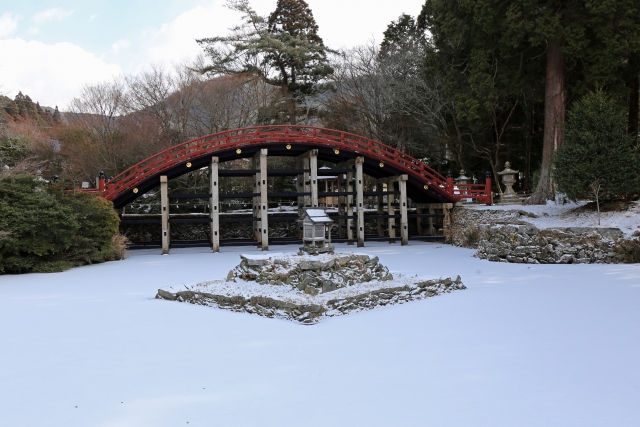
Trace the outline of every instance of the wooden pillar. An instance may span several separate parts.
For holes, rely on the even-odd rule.
[[[260,151],[254,155],[252,159],[251,166],[253,170],[258,170],[255,175],[254,180],[254,194],[260,193]],[[254,218],[261,218],[261,209],[260,202],[261,204],[260,196],[254,196],[252,199],[252,210]],[[254,235],[254,239],[260,244],[262,237],[261,227],[262,229],[261,221],[259,220],[253,222]]]
[[[162,254],[169,254],[170,248],[170,235],[169,212],[168,184],[168,177],[164,175],[160,177],[161,203],[162,229]]]
[[[444,216],[443,225],[443,233],[446,237],[451,221],[450,216],[450,212],[453,207],[453,203],[443,203],[442,206]]]
[[[303,193],[310,193],[310,172],[303,172]],[[307,156],[302,158],[303,169],[310,169],[310,164],[309,157]],[[304,206],[307,207],[311,206],[311,195],[304,195]]]
[[[377,195],[377,215],[383,215],[384,211],[383,205],[384,199],[382,194]],[[379,237],[384,237],[383,219],[378,217],[377,222],[377,229]],[[377,180],[376,185],[376,191],[380,193],[383,191],[383,187],[386,180],[383,178]]]
[[[304,190],[304,173],[299,173],[296,178],[296,191],[301,194]],[[302,216],[304,204],[304,196],[297,196],[298,217]],[[304,169],[304,163],[302,157],[297,157],[295,160],[295,166],[297,170]],[[302,234],[298,237],[302,238]]]
[[[345,215],[345,209],[346,197],[341,195],[338,198],[338,215],[341,217]],[[337,176],[337,190],[340,194],[340,192],[346,191],[345,186],[343,175],[341,172]],[[339,238],[345,238],[346,234],[344,227],[346,223],[346,220],[340,219],[338,221]],[[344,167],[339,164],[337,167],[339,169]]]
[[[395,194],[393,193],[395,190],[395,180],[389,179],[387,186],[387,215],[395,215],[395,205],[394,207],[395,199]],[[395,239],[396,235],[395,228],[396,223],[395,218],[390,217],[388,220],[388,235],[390,239],[389,243],[395,243]]]
[[[261,149],[259,155],[259,163],[260,171],[259,175],[260,201],[260,219],[261,229],[260,231],[262,236],[261,241],[262,245],[261,246],[263,251],[268,251],[268,244],[269,240],[268,235],[268,207],[267,164],[268,149]]]
[[[429,228],[429,234],[430,236],[434,236],[435,234],[435,228],[434,224],[435,222],[435,218],[433,217],[429,217],[429,222],[428,220]],[[435,215],[435,209],[431,207],[429,207],[428,212],[431,215]]]
[[[347,239],[350,240],[347,245],[353,245],[352,241],[354,237],[353,228],[353,201],[354,199],[352,194],[348,194],[346,198],[346,208],[347,218],[346,222],[347,232]],[[354,188],[353,183],[353,172],[348,172],[346,179],[346,190],[348,193],[352,193]]]
[[[417,234],[419,235],[423,235],[422,219],[421,217],[417,217],[416,220],[417,230]],[[417,208],[415,212],[419,215],[423,213],[423,209],[421,208]]]
[[[319,203],[318,198],[318,186],[317,163],[317,158],[318,150],[314,149],[309,152],[310,184],[311,198],[310,202],[312,207],[318,207]]]
[[[356,157],[355,165],[356,171],[356,194],[357,224],[357,247],[364,247],[364,209],[363,202],[364,204],[363,185],[363,169],[364,157]]]
[[[400,214],[401,216],[400,223],[401,245],[408,245],[408,211],[407,213],[408,205],[407,207],[408,202],[407,198],[406,185],[408,178],[408,174],[404,174],[400,176],[399,184],[400,196]]]
[[[209,207],[211,222],[211,230],[212,252],[219,252],[220,248],[219,241],[220,241],[219,230],[219,187],[218,182],[219,158],[213,155],[209,166],[210,188],[211,196],[209,202]]]

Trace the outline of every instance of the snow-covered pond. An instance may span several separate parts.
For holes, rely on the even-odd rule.
[[[412,242],[408,247],[374,242],[356,251],[375,255],[394,273],[450,277],[459,274],[469,289],[419,301],[331,319],[312,326],[153,298],[158,288],[222,278],[239,262],[239,253],[260,253],[254,248],[223,248],[223,253],[211,254],[207,249],[181,249],[162,257],[157,250],[132,251],[128,260],[74,269],[63,273],[0,276],[0,426],[284,426],[457,426],[464,427],[581,426],[640,426],[640,265],[535,265],[492,263],[472,258],[473,251],[440,244]],[[278,252],[297,251],[297,247],[274,247]],[[337,252],[357,250],[338,243]]]

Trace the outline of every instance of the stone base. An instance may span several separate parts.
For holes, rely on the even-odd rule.
[[[332,299],[327,301],[317,301],[317,304],[298,304],[288,301],[283,301],[268,297],[258,296],[247,297],[239,296],[228,296],[188,290],[174,293],[159,289],[156,298],[213,307],[258,315],[271,318],[276,318],[294,321],[304,324],[314,324],[325,318],[350,314],[388,305],[402,304],[408,302],[427,298],[460,290],[466,289],[459,276],[454,279],[449,278],[421,281],[403,286],[385,287],[349,297]]]
[[[301,246],[300,249],[299,253],[300,255],[305,254],[305,253],[310,255],[329,254],[334,254],[334,247],[332,246],[321,247],[305,246]]]
[[[493,204],[502,205],[522,205],[522,200],[516,195],[510,195],[504,194],[502,197],[498,198],[496,202]]]

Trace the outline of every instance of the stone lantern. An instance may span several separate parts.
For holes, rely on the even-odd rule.
[[[470,178],[465,175],[466,171],[463,169],[460,170],[460,175],[459,177],[455,179],[455,182],[458,187],[460,196],[463,196],[469,193],[467,191],[468,189],[467,184],[469,184]],[[468,203],[469,203],[473,202],[471,198],[465,198],[464,201]]]
[[[322,253],[333,253],[334,249],[331,245],[331,228],[333,221],[327,214],[325,209],[317,208],[303,208],[303,212],[301,217],[298,221],[302,223],[303,229],[303,246],[299,249],[303,253],[308,253],[314,255]]]
[[[506,187],[500,200],[500,203],[505,204],[521,204],[521,201],[519,197],[515,192],[512,187],[516,182],[515,176],[520,172],[511,168],[510,162],[506,162],[504,171],[498,172],[498,175],[502,176],[502,182]]]

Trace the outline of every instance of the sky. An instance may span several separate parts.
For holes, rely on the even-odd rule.
[[[145,69],[151,64],[179,62],[195,58],[202,51],[194,39],[228,34],[228,28],[240,22],[240,15],[224,7],[225,0],[206,1],[184,0],[168,0],[162,1],[140,0],[80,1],[76,0],[36,1],[23,0],[4,5],[0,12],[0,93],[13,98],[20,90],[44,106],[58,106],[64,111],[71,99],[79,94],[83,85],[107,81],[119,75],[133,75]],[[307,0],[319,27],[319,32],[326,45],[334,49],[349,48],[374,40],[379,42],[388,24],[403,13],[415,15],[419,13],[424,0]],[[267,15],[275,9],[277,0],[252,0],[251,5],[260,15]]]

